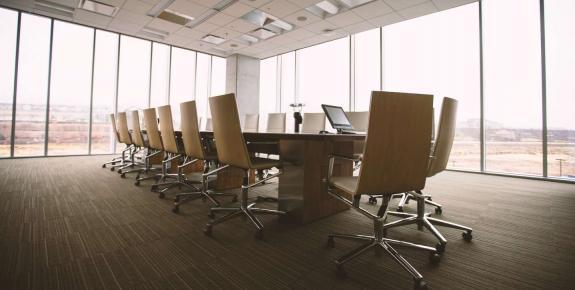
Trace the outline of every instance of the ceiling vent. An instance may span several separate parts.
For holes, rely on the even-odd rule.
[[[99,14],[111,17],[115,16],[115,15],[119,9],[118,7],[113,6],[95,1],[89,0],[82,0],[80,3],[79,8]]]
[[[168,32],[153,28],[149,27],[145,27],[141,29],[140,34],[145,36],[162,40],[164,40],[169,34]]]
[[[283,33],[293,30],[294,26],[276,17],[257,9],[248,13],[241,17],[244,20],[260,27],[248,34],[254,36],[261,40],[264,40]]]
[[[366,4],[376,0],[324,0],[306,8],[306,10],[322,18],[326,18],[349,10]]]
[[[209,35],[204,36],[201,40],[208,43],[218,45],[226,41],[225,40],[225,39],[218,36],[213,35],[209,34]]]
[[[74,13],[75,9],[74,7],[70,7],[59,3],[49,1],[41,0],[37,0],[36,2],[35,0],[35,5],[34,10],[39,12],[43,12],[51,14],[65,17],[70,18],[72,18]]]
[[[186,25],[189,23],[194,20],[194,18],[190,16],[180,13],[179,13],[166,9],[156,17],[173,23],[175,23],[181,25]]]

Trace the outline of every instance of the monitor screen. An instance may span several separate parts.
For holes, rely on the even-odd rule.
[[[344,111],[341,107],[328,105],[323,104],[322,107],[331,125],[334,129],[353,129],[353,127]]]

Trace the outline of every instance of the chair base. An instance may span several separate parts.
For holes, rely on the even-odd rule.
[[[399,193],[401,194],[396,194],[392,195],[392,198],[400,198],[398,205],[396,210],[399,212],[403,212],[404,210],[404,206],[409,203],[410,199],[415,199],[411,193]],[[424,195],[425,199],[425,203],[431,205],[435,207],[435,213],[439,215],[442,214],[442,205],[433,201],[431,195]],[[368,203],[373,204],[377,204],[377,198],[381,198],[381,196],[370,196],[368,202]]]
[[[284,215],[285,212],[277,210],[258,208],[253,207],[256,203],[252,203],[245,207],[244,206],[229,208],[215,207],[217,208],[211,208],[209,216],[213,218],[215,212],[231,212],[226,215],[211,221],[207,223],[204,232],[206,235],[211,236],[212,234],[212,227],[218,224],[231,219],[242,216],[249,218],[250,222],[255,226],[257,230],[254,236],[258,239],[262,239],[264,226],[254,214],[263,214]]]
[[[219,201],[214,198],[218,197],[222,197],[231,196],[232,198],[232,202],[237,202],[237,195],[230,193],[224,193],[208,191],[209,192],[199,191],[190,192],[178,193],[174,199],[174,207],[172,208],[172,212],[179,213],[179,209],[180,205],[184,204],[191,201],[196,200],[200,198],[205,202],[209,200],[217,207],[221,206],[220,205]]]

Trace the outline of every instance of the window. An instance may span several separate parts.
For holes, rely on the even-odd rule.
[[[54,21],[50,92],[48,140],[48,155],[88,154],[88,150],[92,69],[94,29],[59,21]]]
[[[211,71],[212,69],[211,78],[211,96],[221,95],[226,93],[226,70],[227,66],[226,59],[224,58],[213,56],[212,59]]]
[[[174,129],[179,130],[180,126],[180,115],[179,104],[186,101],[195,100],[195,78],[196,56],[195,52],[174,47],[172,47],[171,70],[170,95],[170,101],[174,125]]]
[[[120,57],[118,87],[118,112],[147,108],[149,99],[150,64],[151,42],[122,35],[120,41]]]
[[[211,61],[211,56],[206,54],[201,53],[197,53],[196,83],[196,90],[195,95],[197,108],[198,118],[207,116],[208,97],[210,86],[210,77],[211,67],[210,69]]]
[[[280,92],[280,108],[281,112],[286,113],[286,132],[294,132],[294,122],[293,113],[294,111],[289,105],[297,102],[295,94],[296,84],[296,52],[290,52],[284,54],[280,56],[278,60],[281,61]]]
[[[575,83],[573,78],[575,72],[575,20],[572,16],[575,12],[575,1],[565,0],[545,0],[545,15],[546,73],[547,124],[548,130],[547,136],[548,142],[548,176],[575,179]]]
[[[267,119],[267,113],[273,113],[278,111],[277,92],[277,62],[278,56],[269,58],[260,61],[260,69],[259,92],[259,112],[260,116],[259,120],[260,122],[259,126],[260,130],[265,130]]]
[[[539,0],[484,0],[483,5],[484,89],[486,156],[486,170],[490,171],[542,175],[542,101],[541,62],[539,18]]]
[[[97,30],[96,33],[96,42],[94,60],[93,92],[92,111],[92,129],[91,154],[98,154],[113,153],[116,140],[110,121],[109,114],[115,113],[116,95],[116,84],[118,57],[118,46],[119,38],[118,34]]]
[[[0,158],[5,157],[10,157],[12,118],[14,86],[14,80],[16,49],[17,33],[18,17],[18,12],[0,8],[0,43],[3,43],[0,47],[0,77]]]
[[[350,109],[349,80],[350,82],[349,45],[349,38],[346,37],[307,48],[297,51],[297,99],[305,105],[303,109],[304,112],[323,112],[321,104],[326,103],[343,107],[345,111]]]
[[[383,40],[383,90],[390,91],[430,94],[434,94],[435,119],[438,120],[443,97],[450,97],[458,100],[457,123],[456,134],[448,166],[452,168],[480,170],[480,134],[479,130],[480,110],[480,73],[479,48],[478,4],[474,3],[391,25],[382,28]]]
[[[168,104],[169,83],[170,51],[170,46],[158,43],[153,43],[152,56],[151,88],[150,101],[150,107],[156,107]]]
[[[379,91],[381,82],[380,71],[381,64],[380,43],[380,29],[378,28],[356,34],[352,38],[354,42],[354,97],[355,95],[353,107],[354,111],[365,111],[369,110],[370,99],[372,90]]]
[[[16,108],[14,146],[14,156],[40,156],[45,154],[46,110],[48,83],[48,76],[50,53],[51,20],[47,18],[24,13],[21,13],[18,78]]]

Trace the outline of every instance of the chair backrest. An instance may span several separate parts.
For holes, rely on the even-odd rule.
[[[180,104],[181,122],[181,127],[182,137],[185,153],[187,156],[204,160],[205,156],[201,139],[198,123],[196,103],[195,101],[188,101]]]
[[[246,132],[258,132],[259,126],[259,114],[246,114],[245,117],[244,122],[244,126],[243,131]]]
[[[119,112],[117,115],[117,122],[119,137],[120,142],[128,145],[132,144],[132,142],[130,134],[128,127],[127,118],[126,112]]]
[[[346,114],[349,120],[356,131],[365,132],[367,131],[369,115],[369,111],[362,111],[360,112],[346,112]]]
[[[113,132],[114,130],[114,135],[116,139],[117,142],[120,142],[120,139],[119,134],[117,129],[116,120],[114,113],[110,113],[109,115],[112,126]]]
[[[164,105],[166,106],[161,106],[157,108],[158,114],[159,116],[160,130],[162,138],[162,143],[165,151],[172,153],[179,153],[176,141],[175,133],[173,127],[173,123],[171,109],[171,105]]]
[[[425,185],[431,140],[431,117],[433,105],[433,95],[428,95],[401,93],[373,91],[371,99],[369,121],[365,147],[356,190],[356,194],[380,194],[387,195],[424,189]]]
[[[326,118],[324,113],[304,113],[303,118],[303,120],[301,132],[304,133],[316,133],[316,134],[323,130],[325,130],[325,120]]]
[[[248,150],[242,132],[234,93],[223,95],[209,98],[209,103],[212,116],[213,131],[214,135],[218,158],[221,163],[245,169],[251,168],[251,165]]]
[[[162,139],[158,128],[156,110],[155,108],[149,108],[143,110],[144,118],[144,123],[148,139],[148,147],[154,149],[159,150],[163,150]]]
[[[140,124],[139,114],[138,110],[134,110],[130,112],[130,113],[132,129],[133,134],[132,135],[134,144],[139,147],[145,147],[145,143],[143,139]]]
[[[457,107],[458,103],[455,99],[445,97],[443,100],[440,115],[438,128],[433,151],[430,155],[434,156],[430,159],[429,163],[428,178],[446,169],[448,162],[454,138],[456,126]]]
[[[205,130],[210,132],[213,131],[212,120],[211,118],[206,118],[205,121]]]
[[[269,113],[268,115],[266,132],[271,133],[285,133],[286,127],[286,114],[284,113]]]

